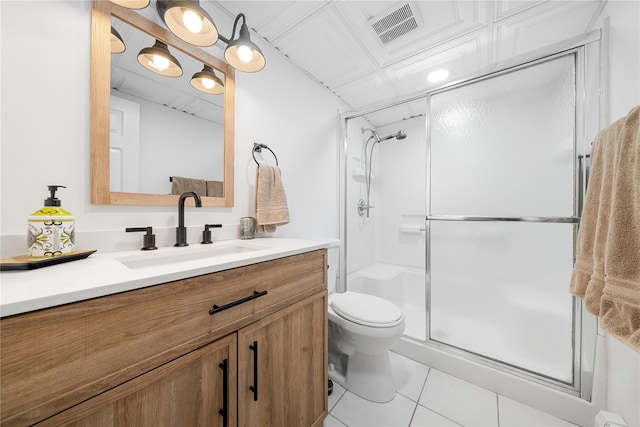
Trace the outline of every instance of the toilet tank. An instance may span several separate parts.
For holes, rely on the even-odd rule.
[[[333,240],[329,240],[328,255],[328,290],[329,294],[330,294],[336,291],[337,282],[337,278],[339,273],[340,251],[340,240],[336,239],[331,239]]]

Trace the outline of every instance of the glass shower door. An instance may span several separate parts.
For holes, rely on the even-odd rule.
[[[577,208],[575,200],[576,58],[574,53],[567,53],[433,93],[430,97],[427,223],[428,239],[429,339],[434,341],[570,385],[574,382],[574,337],[573,300],[567,289],[571,272]]]

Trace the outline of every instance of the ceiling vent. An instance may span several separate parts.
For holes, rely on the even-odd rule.
[[[406,34],[419,28],[421,24],[418,17],[409,3],[401,3],[399,7],[395,7],[389,10],[385,13],[372,18],[368,22],[382,43],[385,45],[392,41],[397,39]]]

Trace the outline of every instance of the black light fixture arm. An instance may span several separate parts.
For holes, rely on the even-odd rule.
[[[237,25],[241,17],[243,21],[243,25],[247,24],[246,23],[246,19],[245,14],[241,13],[236,16],[234,23],[232,32],[230,40],[226,38],[220,34],[218,36],[219,40],[224,42],[227,45],[233,40],[236,33]]]

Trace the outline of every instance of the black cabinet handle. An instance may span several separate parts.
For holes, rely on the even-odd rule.
[[[252,295],[230,303],[222,306],[214,305],[213,306],[209,313],[211,315],[225,310],[236,306],[257,298],[268,294],[266,290],[261,292],[255,291]]]
[[[224,359],[222,363],[219,364],[219,366],[223,371],[223,408],[219,410],[219,414],[223,417],[223,427],[228,427],[228,367],[228,359]]]
[[[253,345],[249,345],[249,349],[253,351],[253,369],[254,367],[253,374],[253,381],[254,385],[248,387],[253,393],[254,397],[253,398],[254,402],[258,400],[258,342],[254,340]]]

